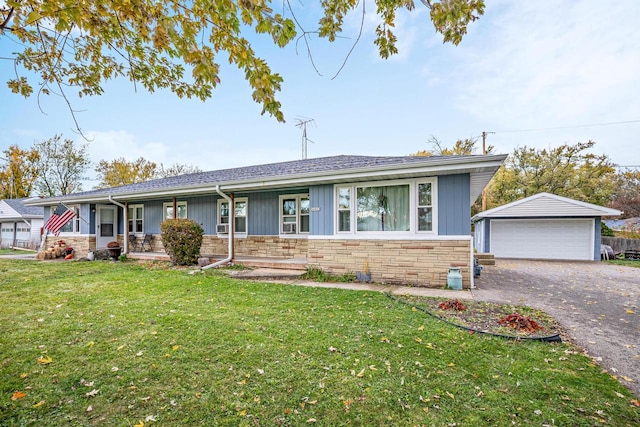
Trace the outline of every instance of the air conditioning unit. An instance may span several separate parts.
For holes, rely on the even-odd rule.
[[[219,234],[228,234],[229,232],[229,224],[225,223],[223,224],[217,224],[217,228],[216,226],[217,232]]]
[[[295,234],[296,232],[296,224],[294,223],[283,223],[282,226],[282,230],[283,234]]]

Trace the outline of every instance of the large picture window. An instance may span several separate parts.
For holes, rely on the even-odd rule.
[[[357,188],[357,231],[410,231],[410,213],[409,184],[403,185],[360,187]]]
[[[241,234],[247,234],[247,223],[248,201],[246,198],[239,198],[234,200],[234,221],[235,225],[234,232]],[[230,215],[229,208],[229,202],[223,199],[218,201],[218,212],[219,224],[229,224]]]
[[[335,186],[335,226],[336,233],[384,233],[388,232],[409,233],[434,233],[436,229],[436,188],[437,178],[430,178],[417,181],[393,181]]]
[[[173,208],[173,203],[169,202],[170,203],[164,203],[163,205],[164,219],[187,218],[187,201],[181,201],[176,203],[176,212],[174,216]]]
[[[284,196],[280,196],[280,234],[304,234],[309,233],[310,221],[309,212],[310,214],[310,203],[308,195],[288,195]]]
[[[128,229],[129,233],[144,233],[144,205],[128,205]]]

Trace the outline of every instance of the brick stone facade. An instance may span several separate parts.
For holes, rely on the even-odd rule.
[[[357,240],[312,239],[308,240],[308,253],[307,257],[309,265],[319,267],[324,271],[333,274],[363,272],[366,263],[368,270],[371,274],[372,281],[379,283],[388,283],[411,284],[424,287],[441,288],[446,286],[449,266],[459,267],[463,276],[463,287],[470,288],[470,268],[471,252],[469,240],[430,240],[426,241],[406,240]]]
[[[236,238],[234,248],[236,256],[243,256],[285,258],[307,258],[309,266],[315,266],[328,273],[337,275],[364,271],[365,263],[373,281],[379,283],[394,283],[436,288],[446,287],[449,266],[459,267],[463,276],[463,288],[470,288],[471,263],[470,240],[362,240],[283,238],[276,236],[250,236],[245,238]],[[86,256],[89,251],[95,250],[96,244],[95,236],[61,237],[49,236],[47,240],[47,247],[57,240],[64,240],[67,245],[73,247],[77,258]],[[204,235],[201,250],[202,256],[218,256],[227,254],[229,240],[210,235]],[[165,252],[160,235],[153,235],[151,252]],[[123,236],[118,236],[118,240],[123,246]]]
[[[308,239],[290,238],[281,238],[277,236],[249,236],[245,238],[236,238],[234,244],[234,251],[236,256],[270,257],[283,258],[305,258],[307,254]],[[228,250],[228,240],[225,238],[219,238],[216,236],[204,235],[201,250],[203,256],[226,254]]]
[[[96,240],[95,236],[59,236],[49,235],[46,240],[44,248],[52,246],[56,241],[60,240],[64,241],[67,247],[72,247],[74,250],[74,257],[77,258],[87,256],[88,252],[96,250]]]

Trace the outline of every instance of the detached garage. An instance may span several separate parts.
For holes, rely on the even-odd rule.
[[[547,193],[540,193],[533,196],[477,214],[471,220],[475,224],[474,247],[478,253],[491,253],[498,258],[577,260],[600,260],[600,244],[601,216],[620,216],[620,211]]]

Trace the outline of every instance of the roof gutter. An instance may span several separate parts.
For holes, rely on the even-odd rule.
[[[211,268],[215,268],[221,265],[228,263],[233,260],[234,230],[234,209],[233,200],[226,194],[221,191],[219,185],[216,185],[215,191],[229,203],[229,224],[228,247],[228,254],[226,258],[222,260],[216,262],[203,267],[200,269],[205,270]]]
[[[127,254],[128,252],[128,227],[126,223],[125,223],[123,227],[123,229],[125,233],[125,235],[123,239],[124,247],[124,253]],[[112,203],[122,208],[125,215],[127,214],[127,207],[123,204],[114,200],[110,194],[107,199]],[[117,234],[117,228],[116,230],[116,236]]]

